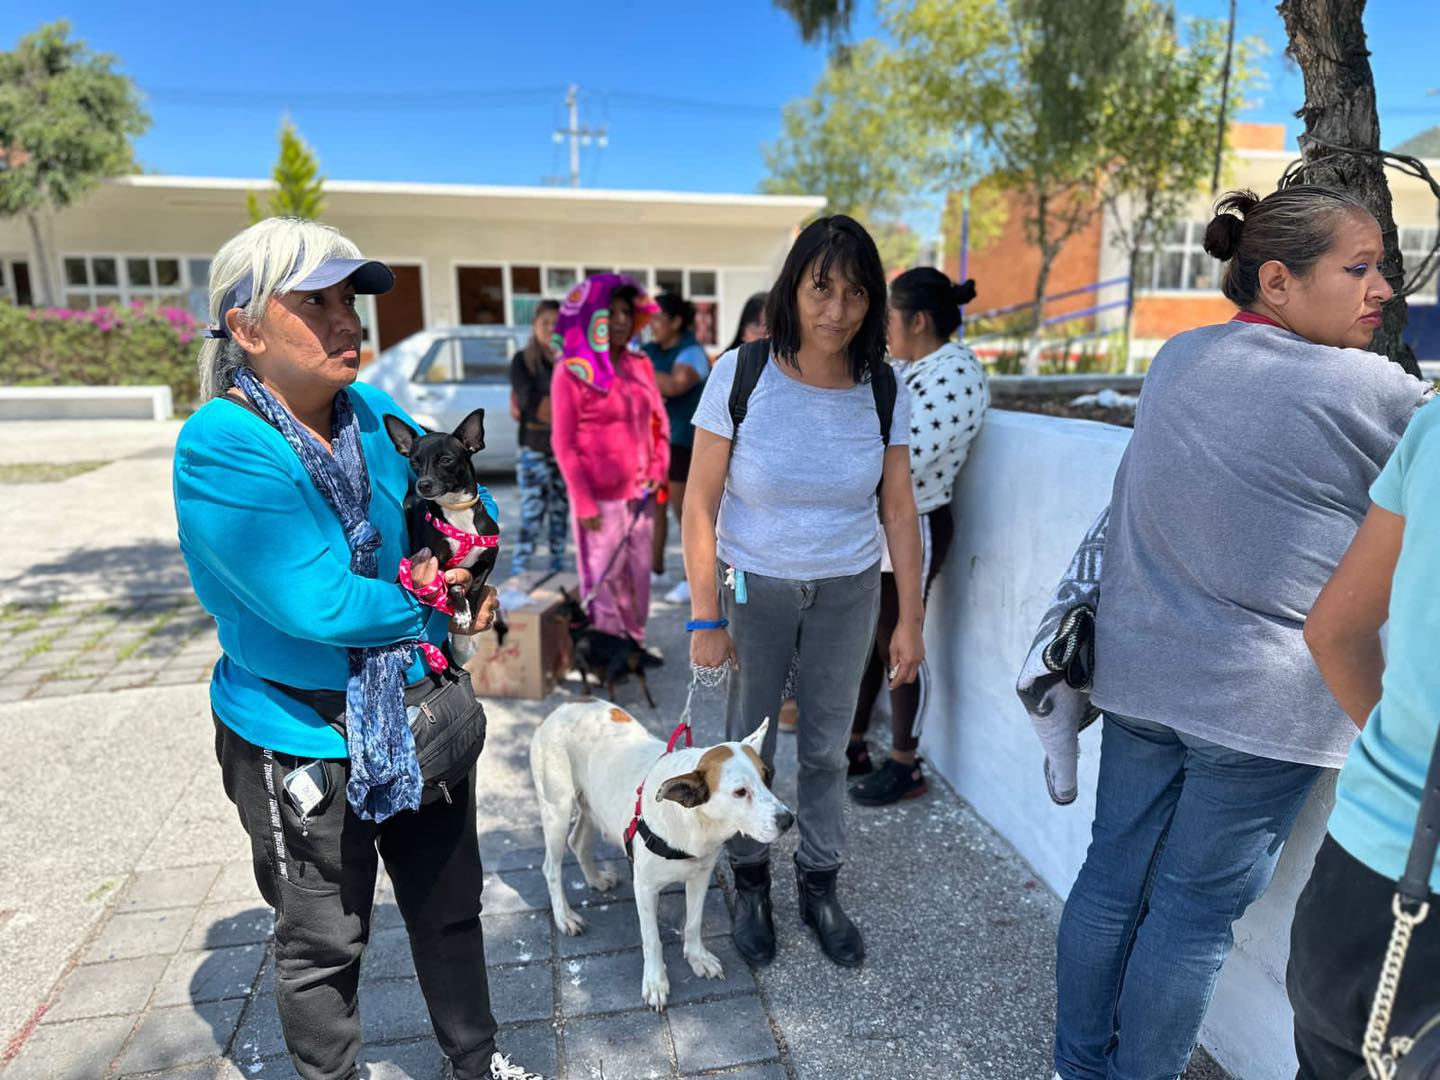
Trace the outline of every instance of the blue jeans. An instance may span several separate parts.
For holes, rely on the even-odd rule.
[[[518,453],[517,476],[520,498],[520,519],[518,535],[512,554],[512,575],[526,572],[539,542],[542,525],[546,528],[550,556],[548,568],[553,571],[563,570],[565,551],[569,530],[569,511],[568,494],[559,468],[553,457],[523,446]]]
[[[1176,1080],[1189,1060],[1221,969],[1233,945],[1232,925],[1269,885],[1282,848],[1320,768],[1247,755],[1148,721],[1105,715],[1096,813],[1088,855],[1065,905],[1057,946],[1057,1013],[1054,1067],[1063,1080]]]

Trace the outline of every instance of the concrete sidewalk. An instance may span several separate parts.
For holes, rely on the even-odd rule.
[[[11,610],[0,624],[0,685],[22,688],[0,707],[0,1078],[233,1078],[293,1075],[280,1040],[270,973],[272,918],[253,885],[245,837],[221,788],[203,679],[216,645],[202,612],[179,598],[135,604],[113,597],[103,610],[90,601]],[[789,836],[775,853],[779,958],[770,968],[752,972],[732,950],[723,886],[712,890],[705,926],[709,945],[725,963],[724,980],[697,980],[680,956],[678,895],[662,908],[673,1005],[660,1016],[641,1005],[638,926],[629,888],[590,896],[575,871],[566,882],[591,921],[586,935],[568,939],[553,931],[543,884],[537,807],[528,772],[528,737],[545,713],[579,689],[573,682],[544,702],[489,701],[490,735],[479,769],[481,847],[487,870],[484,924],[502,1047],[531,1069],[556,1078],[730,1077],[751,1080],[1049,1077],[1053,1000],[1053,945],[1060,904],[1008,847],[937,779],[926,798],[883,811],[849,807],[850,853],[841,896],[866,932],[870,957],[859,972],[833,967],[797,920]],[[431,1080],[441,1066],[396,910],[382,879],[372,941],[362,971],[361,1008],[369,1077]],[[671,659],[650,682],[659,706],[652,714],[635,686],[621,687],[620,702],[657,734],[667,734],[684,702],[687,676],[682,611],[658,601],[652,615],[652,639]],[[43,679],[37,657],[100,658],[84,631],[143,633],[163,615],[165,621],[142,638],[157,664],[146,685],[116,690],[139,648],[90,680]],[[698,743],[720,738],[720,698],[701,695],[696,718]],[[794,739],[781,737],[777,788],[794,799]],[[150,521],[157,566],[179,562],[170,533]],[[81,475],[50,488],[48,504],[69,507]],[[42,653],[14,639],[39,632],[52,638]],[[140,496],[121,484],[106,496],[121,505]],[[155,483],[138,469],[116,475],[130,485]],[[513,490],[501,489],[502,505],[513,522]],[[1198,1062],[1187,1077],[1222,1076]]]

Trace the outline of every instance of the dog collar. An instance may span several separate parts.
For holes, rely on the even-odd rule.
[[[657,834],[641,819],[635,819],[635,832],[625,839],[625,849],[627,857],[633,864],[634,859],[632,843],[634,834],[638,833],[646,848],[658,856],[672,860],[692,860],[694,856],[682,850],[673,847]]]
[[[635,811],[623,834],[625,852],[628,860],[634,862],[633,843],[634,837],[638,834],[648,850],[661,857],[673,860],[693,859],[694,856],[669,844],[649,827],[642,819],[643,793],[648,773],[637,788]],[[674,751],[683,734],[687,749],[693,745],[692,732],[688,721],[682,720],[672,732],[660,760]]]
[[[449,510],[464,510],[471,509],[480,502],[480,497],[478,491],[473,497],[466,501],[460,503],[450,504],[440,503],[440,505]]]
[[[451,541],[454,547],[454,553],[445,565],[447,570],[456,567],[475,549],[498,548],[500,539],[499,534],[483,536],[456,528],[442,518],[438,518],[427,511],[425,517],[428,522]],[[478,497],[468,506],[473,506],[478,501]]]

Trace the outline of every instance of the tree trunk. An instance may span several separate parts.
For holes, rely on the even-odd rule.
[[[1124,316],[1124,370],[1126,374],[1134,374],[1137,366],[1133,346],[1134,312],[1136,289],[1136,282],[1140,249],[1138,242],[1132,242],[1128,251],[1128,272],[1126,284],[1126,304]]]
[[[1022,369],[1024,374],[1032,376],[1039,374],[1039,358],[1044,316],[1044,299],[1053,262],[1057,253],[1048,242],[1048,217],[1049,201],[1048,194],[1043,191],[1036,196],[1036,245],[1040,254],[1040,263],[1035,286],[1030,332],[1026,341]]]
[[[1338,152],[1316,144],[1316,140],[1339,148],[1380,149],[1380,135],[1374,84],[1363,22],[1364,0],[1282,0],[1278,7],[1290,39],[1289,53],[1303,72],[1306,101],[1298,115],[1305,120],[1306,133],[1300,138],[1305,182],[1347,190],[1365,203],[1380,225],[1385,246],[1384,261],[1387,279],[1397,291],[1396,298],[1383,309],[1383,321],[1370,346],[1417,376],[1420,372],[1412,350],[1401,340],[1408,308],[1399,291],[1403,278],[1403,264],[1392,209],[1392,199],[1380,158]]]
[[[30,230],[34,257],[32,280],[38,307],[54,306],[58,303],[50,258],[45,243],[38,214],[34,209],[25,213]]]

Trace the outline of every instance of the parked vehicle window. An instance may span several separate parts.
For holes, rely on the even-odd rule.
[[[455,337],[442,339],[433,344],[417,371],[417,380],[429,384],[460,383],[489,383],[509,385],[510,358],[515,348],[515,340],[505,336],[490,337]]]

